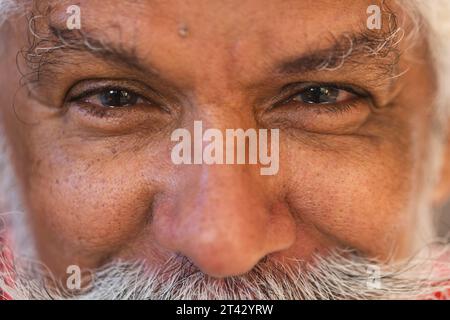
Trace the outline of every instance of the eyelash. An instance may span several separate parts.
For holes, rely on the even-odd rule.
[[[96,104],[87,101],[88,98],[97,96],[108,92],[109,91],[121,91],[137,97],[138,101],[141,100],[141,104],[146,103],[144,104],[159,106],[159,104],[139,93],[136,90],[127,88],[126,86],[114,85],[107,85],[107,86],[90,89],[68,98],[65,100],[67,104],[76,103],[82,105],[83,111],[92,116],[99,117],[103,117],[107,115],[110,115],[114,112],[115,115],[119,116],[123,109],[134,107],[138,104],[128,106],[114,107],[113,106],[109,107]]]
[[[357,104],[360,100],[370,97],[370,95],[358,89],[352,88],[354,87],[327,83],[312,83],[300,85],[304,88],[299,90],[294,87],[288,91],[288,98],[283,100],[281,103],[277,103],[270,109],[274,109],[280,106],[294,104],[296,104],[295,108],[306,108],[310,111],[319,114],[328,113],[336,115],[344,114],[351,111]],[[136,96],[138,100],[140,99],[146,103],[155,105],[154,102],[146,98],[133,89],[129,89],[124,86],[117,86],[111,85],[103,87],[88,90],[66,100],[69,103],[79,103],[83,104],[84,110],[92,116],[102,117],[111,112],[124,111],[119,109],[131,108],[127,106],[109,108],[105,106],[101,106],[97,104],[90,103],[85,101],[87,98],[102,94],[112,90],[117,91],[127,92],[128,94]],[[331,103],[304,103],[293,100],[308,89],[313,87],[322,88],[330,88],[338,90],[342,90],[355,96],[354,98],[347,102]],[[136,106],[137,104],[132,105]]]
[[[276,103],[272,109],[274,109],[280,106],[292,104],[297,104],[296,108],[297,107],[304,108],[308,108],[308,110],[320,114],[325,112],[335,114],[343,114],[350,111],[357,106],[357,103],[363,99],[368,99],[371,95],[363,91],[352,86],[342,85],[330,83],[310,83],[308,84],[301,84],[302,89],[300,91],[297,85],[290,89],[289,88],[287,94],[288,98],[279,103]],[[326,104],[327,103],[319,103],[315,104],[303,103],[296,101],[293,99],[298,96],[304,92],[308,89],[313,87],[324,88],[330,88],[340,90],[342,90],[355,96],[355,97],[348,102],[342,102]]]
[[[72,102],[76,102],[90,97],[95,96],[108,91],[115,90],[120,91],[124,91],[137,96],[146,100],[148,100],[142,96],[142,95],[131,89],[126,88],[118,86],[107,86],[105,87],[97,88],[89,90],[68,99],[66,101],[70,103]]]

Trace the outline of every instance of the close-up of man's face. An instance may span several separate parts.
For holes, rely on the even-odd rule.
[[[450,1],[440,0],[429,1],[373,0],[143,0],[135,1],[113,0],[45,1],[1,0],[0,5],[0,123],[1,132],[0,213],[7,256],[0,265],[0,293],[11,299],[79,298],[110,299],[421,299],[450,289],[450,254],[445,236],[450,228],[438,216],[450,198],[450,140],[448,136],[450,101],[450,43]],[[75,271],[82,273],[81,287],[66,287]],[[42,278],[42,288],[29,280]],[[31,265],[39,265],[39,272],[30,272]]]

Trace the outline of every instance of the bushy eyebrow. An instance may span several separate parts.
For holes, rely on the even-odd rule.
[[[126,48],[121,41],[115,42],[105,37],[98,37],[96,33],[86,33],[80,30],[74,30],[62,29],[49,24],[49,39],[46,44],[36,45],[35,52],[39,49],[41,54],[40,68],[45,64],[58,64],[58,59],[63,57],[63,53],[73,53],[75,52],[88,53],[98,58],[137,72],[144,73],[148,76],[158,77],[159,73],[155,67],[151,65],[148,61],[144,61],[137,53],[136,44],[128,42]],[[51,54],[57,54],[57,59]]]
[[[22,84],[38,83],[41,78],[42,72],[46,67],[59,67],[65,64],[71,64],[72,62],[64,58],[66,53],[70,54],[77,53],[88,53],[98,58],[137,72],[144,73],[148,76],[159,77],[159,72],[148,61],[144,61],[138,56],[135,44],[126,43],[126,48],[121,41],[115,42],[103,36],[98,36],[96,32],[87,33],[80,30],[69,30],[49,23],[44,27],[45,31],[37,32],[38,27],[30,25],[30,39],[29,47],[24,49],[19,52],[18,56],[23,58],[26,64],[28,70],[25,72],[21,71],[23,77]]]
[[[287,59],[278,64],[276,72],[280,74],[286,74],[305,73],[321,71],[333,71],[338,69],[345,64],[373,64],[383,68],[386,72],[391,73],[395,70],[399,62],[400,52],[398,48],[398,44],[403,38],[403,34],[402,29],[398,28],[389,32],[374,32],[368,31],[364,32],[344,33],[332,39],[331,45],[323,49],[311,50],[300,56]]]
[[[72,31],[65,29],[59,29],[54,26],[49,26],[49,29],[52,35],[61,42],[63,51],[67,50],[76,51],[88,52],[105,60],[121,64],[129,68],[148,73],[157,73],[154,67],[148,65],[148,62],[144,62],[137,54],[136,49],[133,45],[128,48],[123,47],[121,43],[115,43],[106,39],[100,39],[80,31]]]

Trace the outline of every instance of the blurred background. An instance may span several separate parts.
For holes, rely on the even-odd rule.
[[[442,210],[441,215],[441,217],[439,221],[439,228],[440,236],[446,236],[446,235],[450,236],[450,203]]]

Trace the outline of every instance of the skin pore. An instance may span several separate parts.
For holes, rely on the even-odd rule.
[[[82,32],[64,30],[68,1],[49,2],[50,10],[34,20],[33,29],[38,40],[31,48],[27,42],[27,25],[20,19],[8,28],[7,58],[0,62],[0,69],[6,71],[0,79],[3,88],[1,110],[7,135],[11,143],[15,167],[23,192],[40,258],[54,273],[63,275],[70,264],[94,269],[113,259],[143,259],[150,265],[162,264],[173,252],[185,257],[203,272],[214,277],[227,277],[246,273],[266,257],[285,263],[294,258],[308,261],[315,254],[338,248],[351,247],[368,256],[382,260],[402,258],[413,254],[420,227],[418,217],[423,194],[430,187],[425,178],[433,123],[434,76],[426,44],[420,37],[412,44],[395,31],[400,26],[408,30],[409,21],[399,6],[387,0],[389,7],[397,16],[397,25],[390,25],[389,12],[385,13],[383,30],[368,33],[366,8],[374,1],[323,0],[319,1],[276,0],[218,1],[112,1],[107,7],[102,0],[79,1],[82,11]],[[177,128],[192,128],[195,120],[201,120],[208,128],[280,128],[280,170],[276,176],[260,176],[258,166],[195,165],[175,166],[171,161],[171,132]],[[31,56],[23,79],[27,85],[17,91],[21,77],[15,65],[16,52],[23,47],[43,55],[38,64]],[[335,102],[327,104],[310,103],[307,92],[319,89],[336,93]],[[112,90],[131,104],[113,109],[103,106]]]

